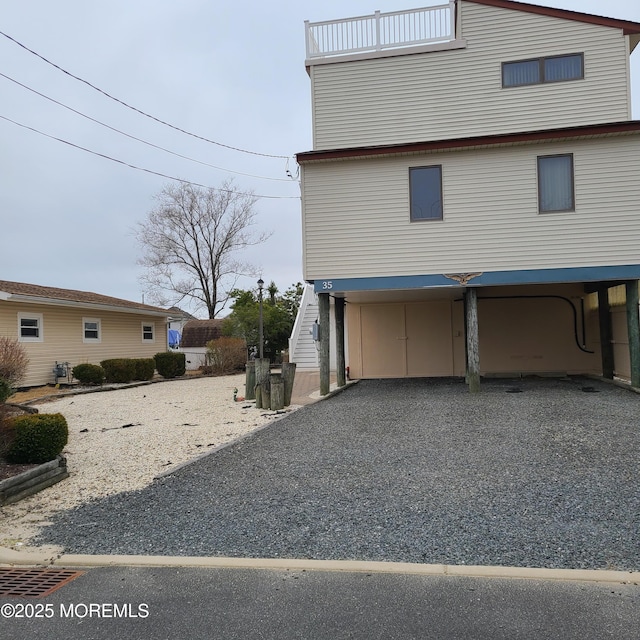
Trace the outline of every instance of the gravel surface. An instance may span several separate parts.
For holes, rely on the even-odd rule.
[[[486,381],[480,395],[470,395],[458,380],[363,381],[339,395],[296,412],[245,439],[156,481],[142,490],[122,493],[57,514],[37,541],[62,546],[67,552],[378,560],[435,563],[640,570],[640,488],[638,476],[640,456],[639,395],[607,384],[585,379]]]
[[[18,549],[28,544],[31,538],[54,514],[96,499],[142,488],[152,483],[155,477],[272,421],[279,414],[256,409],[253,402],[233,402],[234,387],[243,393],[245,376],[241,375],[166,381],[152,384],[69,396],[34,405],[41,413],[63,413],[69,425],[69,441],[63,452],[71,477],[31,497],[0,509],[0,545]]]

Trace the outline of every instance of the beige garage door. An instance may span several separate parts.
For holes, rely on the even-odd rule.
[[[435,301],[422,303],[362,305],[360,314],[362,347],[362,378],[383,378],[445,376],[453,375],[453,360],[451,310],[450,301]]]

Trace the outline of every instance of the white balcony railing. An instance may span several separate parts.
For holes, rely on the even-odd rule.
[[[305,21],[307,59],[372,51],[448,41],[455,39],[455,0],[451,0],[447,4],[398,12],[382,13],[378,11],[371,15],[332,21],[310,23]]]

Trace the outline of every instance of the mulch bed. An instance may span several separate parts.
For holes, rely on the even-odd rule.
[[[38,464],[11,464],[1,459],[0,460],[0,480],[2,480],[13,477],[38,466]]]

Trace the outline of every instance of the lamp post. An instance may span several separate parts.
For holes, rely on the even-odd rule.
[[[259,356],[261,360],[264,357],[263,354],[263,288],[264,282],[261,277],[257,282],[259,290]]]

